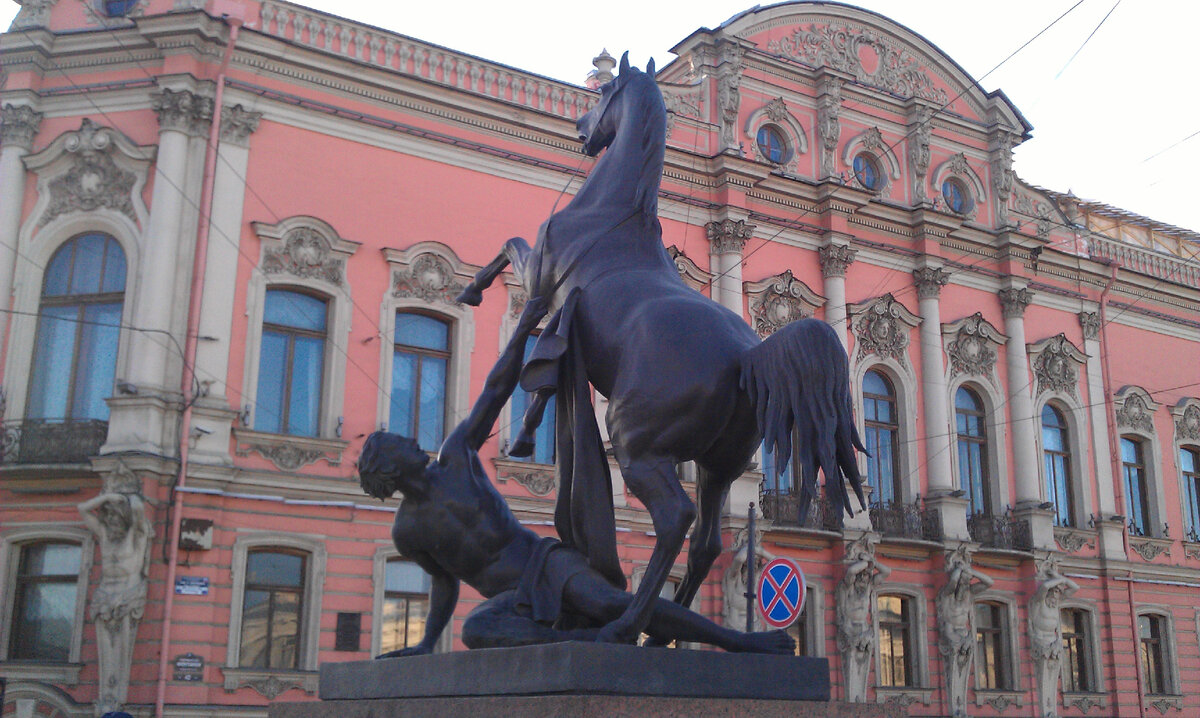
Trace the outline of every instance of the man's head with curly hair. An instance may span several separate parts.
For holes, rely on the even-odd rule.
[[[414,439],[386,432],[375,432],[367,438],[358,462],[361,488],[370,496],[381,499],[389,498],[398,490],[403,492],[405,487],[417,485],[423,480],[429,457]]]

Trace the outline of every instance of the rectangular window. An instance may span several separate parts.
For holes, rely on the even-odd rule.
[[[1006,631],[1006,607],[1001,604],[982,602],[975,605],[975,617],[977,640],[975,661],[976,667],[976,678],[975,685],[977,689],[1012,690],[1012,685],[1008,669]]]
[[[551,396],[546,405],[541,422],[534,435],[534,454],[529,457],[512,457],[543,464],[553,464],[555,459],[555,401]],[[518,386],[513,392],[511,405],[512,409],[510,428],[511,440],[515,438],[521,429],[525,413],[530,404],[531,395]],[[538,335],[530,335],[526,341],[523,359],[528,360],[538,339]]]
[[[1128,515],[1127,519],[1129,530],[1136,536],[1149,536],[1150,525],[1146,479],[1146,467],[1144,457],[1144,445],[1142,441],[1122,436],[1120,443]]]
[[[1061,627],[1063,639],[1062,686],[1064,692],[1091,692],[1096,690],[1091,671],[1091,645],[1087,612],[1082,609],[1068,609],[1061,610]]]
[[[277,289],[266,291],[254,423],[255,430],[304,436],[318,436],[322,393],[327,315],[327,301],[297,292]]]
[[[1188,502],[1188,515],[1190,526],[1187,538],[1192,541],[1200,542],[1200,450],[1188,447],[1182,447],[1179,453],[1179,462],[1185,494]]]
[[[73,636],[82,552],[78,544],[48,543],[28,544],[21,549],[16,584],[11,640],[10,658],[16,660],[69,661]]]
[[[419,643],[424,636],[426,621],[429,609],[430,576],[415,563],[394,559],[387,562],[385,569],[385,589],[380,634],[381,638],[380,651],[385,653],[413,646]]]
[[[1143,615],[1138,617],[1141,668],[1147,694],[1168,694],[1167,673],[1165,665],[1166,653],[1164,649],[1164,618],[1156,615]]]
[[[915,685],[915,678],[912,668],[913,646],[911,632],[911,623],[909,599],[899,596],[880,595],[877,600],[881,667],[878,685],[890,687],[902,687]]]
[[[800,614],[787,630],[789,634],[796,642],[795,655],[800,656],[809,656],[808,645],[808,638],[810,631],[809,620],[812,612],[810,601],[812,597],[811,591],[805,590],[805,601]]]
[[[445,321],[426,315],[400,312],[396,315],[391,402],[389,421],[389,431],[416,439],[421,447],[428,451],[436,451],[444,438],[448,369],[450,358],[450,325]]]
[[[254,668],[299,669],[301,629],[304,605],[303,597],[307,559],[304,555],[279,551],[264,550],[251,552],[247,555],[245,588],[241,624],[240,666]]]

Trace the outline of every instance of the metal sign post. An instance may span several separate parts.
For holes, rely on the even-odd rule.
[[[755,503],[750,501],[748,514],[747,553],[746,565],[747,575],[747,589],[744,595],[746,599],[746,633],[752,632],[754,628],[753,624],[755,601],[755,584],[756,553],[755,540]]]

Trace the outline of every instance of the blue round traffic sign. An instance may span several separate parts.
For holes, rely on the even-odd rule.
[[[758,608],[765,622],[773,628],[782,629],[792,624],[801,613],[804,603],[806,585],[803,572],[795,562],[786,558],[775,558],[763,569],[758,588]]]

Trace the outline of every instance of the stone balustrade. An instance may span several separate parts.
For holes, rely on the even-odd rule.
[[[1200,289],[1200,263],[1171,255],[1155,251],[1117,240],[1100,237],[1093,234],[1089,240],[1089,253],[1092,258],[1104,258],[1116,261],[1125,269],[1145,274],[1152,277],[1194,288]]]

